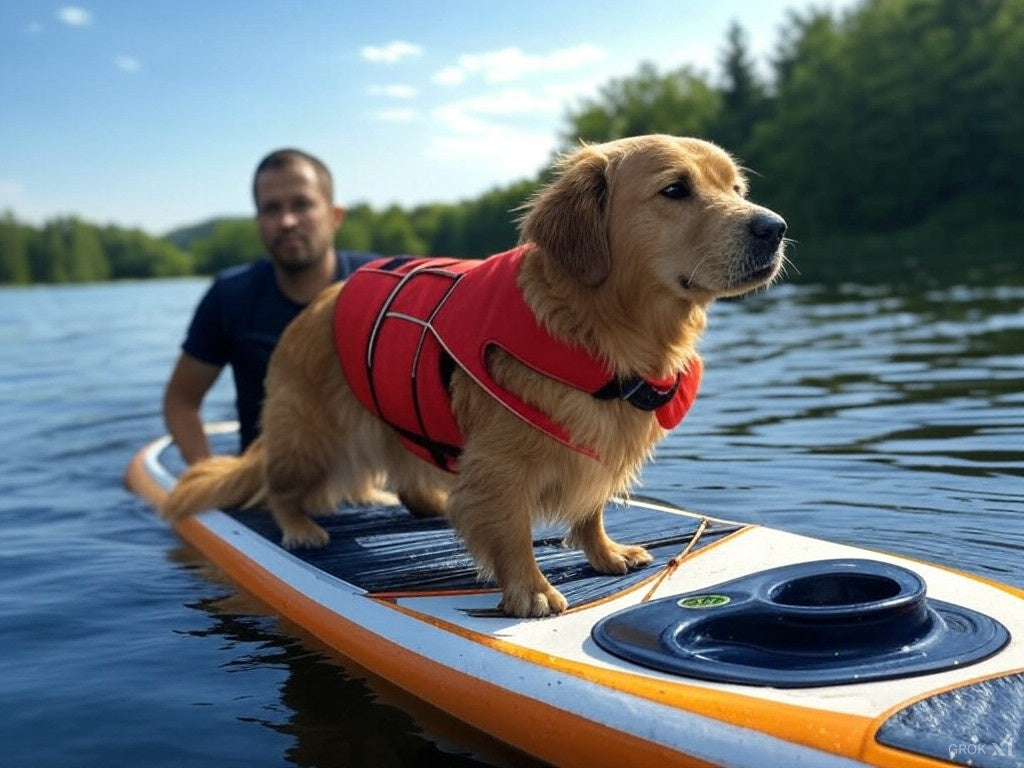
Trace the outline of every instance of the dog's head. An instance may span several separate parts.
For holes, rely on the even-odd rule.
[[[538,245],[573,278],[588,286],[600,286],[613,276],[619,284],[640,279],[649,286],[653,283],[681,298],[702,302],[723,296],[740,294],[773,281],[783,262],[785,222],[778,214],[746,200],[747,183],[733,159],[718,146],[702,140],[651,134],[583,147],[559,160],[556,179],[528,202],[522,222],[522,240]]]

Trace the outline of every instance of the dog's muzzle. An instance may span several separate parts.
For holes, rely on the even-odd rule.
[[[748,246],[744,255],[738,282],[760,281],[770,278],[778,268],[782,257],[780,249],[787,227],[786,220],[765,208],[755,213],[748,223],[747,228],[750,236]]]

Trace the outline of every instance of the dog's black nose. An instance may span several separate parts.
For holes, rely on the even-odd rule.
[[[781,242],[787,227],[785,220],[770,211],[762,211],[755,214],[748,223],[749,230],[756,239],[777,243]]]

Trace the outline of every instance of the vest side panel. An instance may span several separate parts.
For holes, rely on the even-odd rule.
[[[398,429],[417,434],[421,432],[414,403],[412,369],[415,354],[422,331],[422,326],[414,321],[386,315],[380,322],[372,351],[372,368],[370,374],[370,382],[374,392],[379,416],[389,424]]]
[[[373,348],[372,384],[384,419],[399,430],[420,436],[432,443],[439,443],[455,448],[461,448],[462,436],[455,422],[441,370],[442,349],[438,343],[429,324],[438,306],[451,289],[457,274],[445,269],[447,262],[426,261],[422,268],[407,278],[387,307],[381,310],[378,335]]]
[[[441,365],[442,348],[429,326],[429,320],[459,274],[472,268],[475,263],[446,259],[414,259],[402,261],[381,259],[356,272],[342,291],[335,309],[335,339],[344,375],[360,403],[392,428],[403,445],[414,454],[431,463],[453,471],[463,438],[452,413]]]
[[[334,316],[334,330],[335,344],[344,377],[359,402],[373,414],[380,415],[374,403],[367,361],[369,339],[375,323],[379,306],[384,302],[395,280],[382,279],[372,268],[376,261],[357,271],[345,282],[336,301]]]
[[[423,428],[423,434],[433,441],[444,444],[461,448],[464,440],[452,409],[450,393],[442,371],[442,358],[447,355],[434,333],[430,332],[426,334],[423,340],[423,352],[418,358],[414,372],[415,380],[414,386],[417,407]]]

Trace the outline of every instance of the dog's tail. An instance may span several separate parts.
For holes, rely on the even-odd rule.
[[[189,467],[169,494],[160,511],[160,515],[171,522],[207,509],[249,507],[259,504],[265,496],[263,480],[263,463],[264,451],[261,439],[256,439],[241,456],[217,456],[206,458]]]

